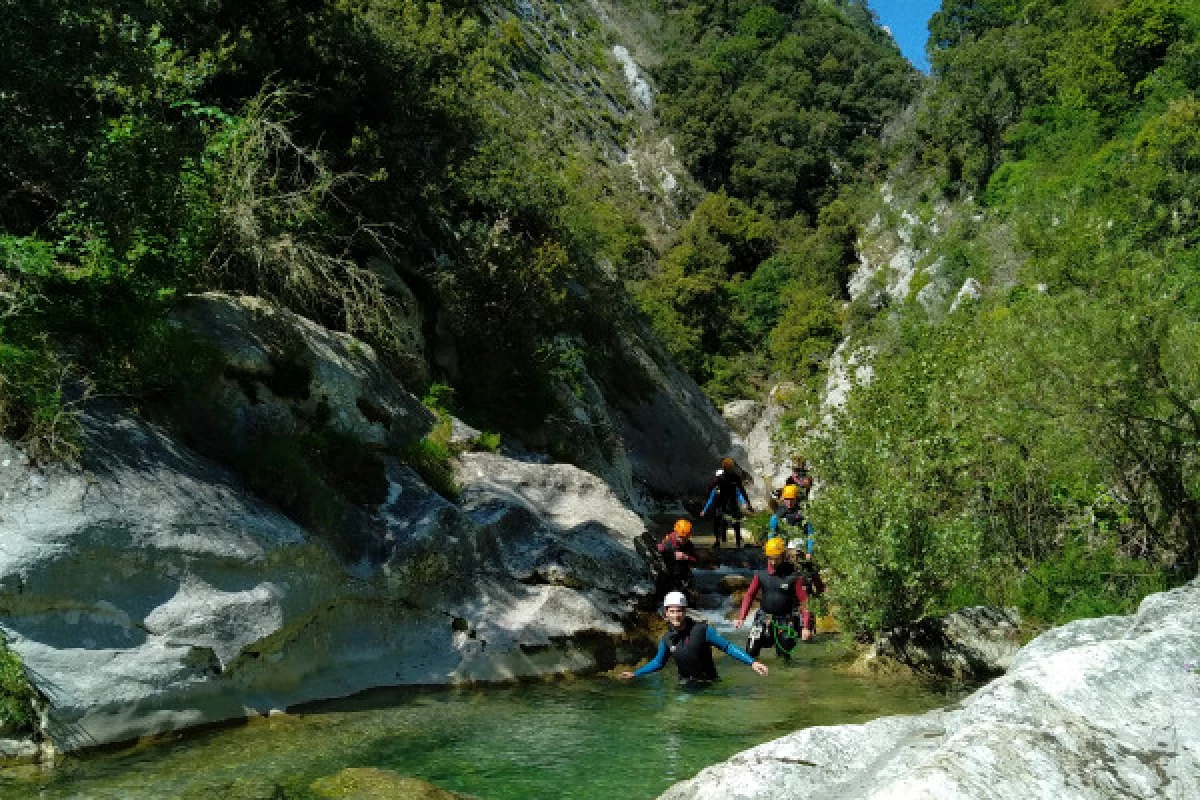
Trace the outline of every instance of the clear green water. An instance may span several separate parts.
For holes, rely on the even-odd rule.
[[[958,699],[936,688],[847,676],[830,670],[828,644],[805,647],[790,667],[766,657],[772,673],[765,679],[718,653],[721,682],[700,692],[677,687],[672,666],[656,675],[627,683],[605,677],[495,688],[383,691],[309,708],[301,713],[183,735],[179,739],[69,759],[51,770],[32,769],[0,776],[0,798],[219,798],[223,800],[308,798],[310,782],[348,767],[379,767],[422,778],[445,788],[489,799],[527,798],[653,798],[671,785],[738,751],[803,727],[864,721],[884,715],[920,712]]]

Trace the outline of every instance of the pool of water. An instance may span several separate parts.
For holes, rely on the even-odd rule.
[[[489,688],[380,690],[345,700],[320,704],[293,714],[189,733],[173,739],[70,758],[51,769],[33,768],[0,775],[0,798],[217,798],[228,800],[312,798],[309,784],[348,767],[378,767],[421,778],[444,788],[489,799],[528,798],[653,798],[671,785],[738,751],[804,727],[866,721],[884,715],[921,712],[957,700],[962,690],[850,676],[834,671],[829,642],[804,646],[789,666],[765,656],[772,673],[766,678],[717,653],[721,682],[699,691],[677,687],[672,666],[653,676],[628,682],[602,677]]]

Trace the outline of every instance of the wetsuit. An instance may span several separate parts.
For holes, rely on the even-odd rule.
[[[807,468],[797,471],[793,469],[793,473],[786,478],[785,485],[795,485],[799,487],[801,494],[800,501],[807,501],[810,490],[811,490],[812,480],[808,473]]]
[[[750,655],[725,639],[705,622],[693,620],[690,616],[678,630],[669,630],[660,641],[658,651],[653,659],[634,673],[635,678],[663,669],[669,657],[674,659],[681,679],[690,683],[707,683],[718,678],[712,655],[712,648],[716,648],[747,665],[752,665],[754,660]]]
[[[719,470],[711,484],[708,499],[701,513],[703,515],[713,508],[713,534],[716,545],[727,540],[725,516],[729,517],[734,526],[736,546],[741,548],[741,507],[750,505],[746,497],[744,485],[741,478],[730,470]]]
[[[662,555],[667,575],[672,587],[682,590],[691,588],[692,580],[692,565],[698,560],[694,543],[688,538],[682,537],[672,531],[658,544],[658,550]],[[676,558],[676,553],[682,553],[685,557],[681,559]]]
[[[769,521],[770,537],[781,536],[789,540],[793,530],[797,534],[804,537],[806,543],[805,548],[807,553],[811,555],[813,551],[814,541],[811,525],[807,521],[804,515],[799,502],[790,507],[785,502],[778,507]],[[780,531],[781,526],[790,530]]]
[[[738,619],[744,621],[756,596],[762,590],[762,599],[749,636],[747,649],[750,655],[757,655],[763,645],[773,640],[778,654],[787,656],[795,646],[794,639],[797,610],[802,627],[811,629],[814,623],[807,607],[807,592],[803,573],[790,563],[783,562],[776,566],[768,563],[767,569],[756,572],[743,599]]]
[[[818,568],[813,558],[814,538],[812,527],[803,514],[799,502],[789,508],[786,503],[778,508],[770,520],[770,536],[780,536],[790,540],[793,530],[805,539],[805,555],[801,558],[799,566],[802,573],[808,595],[814,597],[821,595],[826,590]]]

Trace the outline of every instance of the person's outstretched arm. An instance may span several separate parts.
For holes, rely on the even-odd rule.
[[[754,577],[743,598],[738,617],[735,623],[735,627],[740,628],[745,619],[754,600],[760,588],[760,582],[757,573]]]
[[[634,672],[624,671],[620,677],[627,678],[638,677],[655,672],[662,669],[666,665],[667,649],[665,641],[660,640],[658,652],[652,660]]]
[[[726,640],[710,625],[706,627],[706,639],[708,643],[724,652],[739,661],[752,667],[756,673],[765,676],[769,670],[766,666],[758,662],[742,649]]]

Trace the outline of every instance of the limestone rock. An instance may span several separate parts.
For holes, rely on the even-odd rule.
[[[1200,644],[1200,580],[1185,587],[1146,598],[1135,616],[1076,622],[1042,635],[1017,654],[1008,672],[956,706],[919,716],[882,718],[866,724],[810,728],[745,751],[669,789],[663,799],[836,798],[843,800],[916,800],[1019,798],[1034,800],[1111,800],[1200,797],[1200,676],[1195,673]]]
[[[733,431],[740,436],[745,436],[752,430],[764,411],[764,404],[753,400],[744,399],[727,402],[722,409],[722,415]]]
[[[791,382],[784,382],[773,387],[748,431],[743,433],[734,426],[738,433],[734,440],[744,448],[748,470],[754,475],[754,482],[758,489],[751,501],[766,507],[767,499],[765,495],[773,488],[779,488],[790,474],[790,460],[792,454],[785,449],[779,439],[783,417],[786,412],[785,398],[797,388]],[[746,417],[742,424],[750,419]]]
[[[47,732],[65,751],[260,712],[385,685],[457,683],[604,669],[631,655],[620,648],[649,646],[628,636],[652,586],[651,569],[635,547],[642,526],[599,478],[563,465],[519,464],[489,453],[468,455],[485,477],[464,476],[464,508],[436,494],[408,466],[386,459],[387,499],[370,513],[388,546],[384,563],[343,561],[330,545],[256,498],[237,477],[153,426],[114,409],[94,408],[84,415],[83,466],[36,468],[14,447],[0,440],[0,626],[51,705]]]
[[[591,369],[581,355],[589,343],[559,339],[560,360],[569,365],[574,384],[559,386],[558,398],[568,414],[549,421],[540,434],[553,455],[603,477],[624,501],[640,509],[647,509],[656,498],[701,500],[713,472],[726,455],[744,462],[744,453],[733,443],[727,423],[693,380],[676,367],[661,346],[634,321],[619,321],[609,344],[615,349],[606,372]]]
[[[289,434],[327,424],[339,433],[375,447],[401,447],[423,436],[434,424],[434,415],[384,368],[371,347],[349,335],[332,331],[260,298],[213,293],[191,296],[171,315],[172,322],[213,345],[225,360],[219,386],[221,414],[213,433],[240,442],[261,431]]]
[[[918,672],[937,676],[976,680],[990,678],[1005,672],[1020,649],[1021,623],[1019,612],[1015,608],[973,607],[960,610],[944,617],[924,618],[909,626],[887,632],[877,641],[868,657],[892,659]]]

